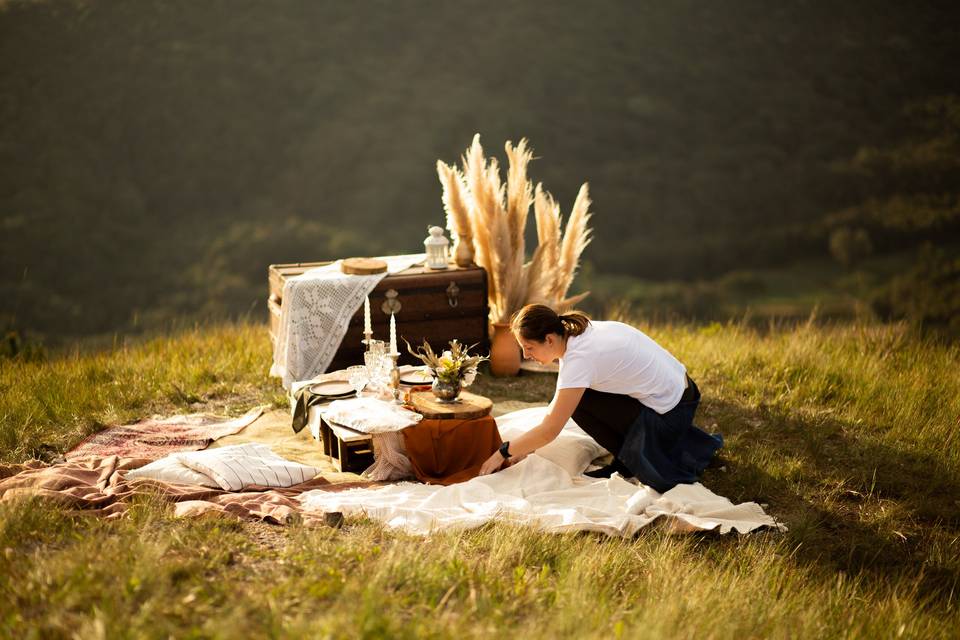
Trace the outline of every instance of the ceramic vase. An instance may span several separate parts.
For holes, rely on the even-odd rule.
[[[510,323],[493,323],[494,331],[491,347],[490,358],[491,373],[497,377],[517,376],[519,372],[521,361],[521,354],[520,347],[510,329]]]
[[[462,385],[460,380],[453,382],[443,382],[438,378],[434,378],[431,387],[432,392],[439,402],[444,403],[451,403],[456,402],[462,389]]]
[[[468,267],[473,264],[474,256],[474,250],[472,240],[470,236],[457,236],[453,247],[454,261],[460,267]]]

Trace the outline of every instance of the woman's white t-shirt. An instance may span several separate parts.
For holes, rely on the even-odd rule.
[[[588,388],[603,392],[628,395],[661,414],[673,409],[678,403],[686,386],[686,368],[674,356],[641,331],[629,325],[614,321],[591,321],[584,334],[568,337],[564,355],[560,360],[557,389],[572,388]]]

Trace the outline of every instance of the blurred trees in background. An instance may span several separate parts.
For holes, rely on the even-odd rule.
[[[426,225],[444,220],[434,162],[455,161],[477,131],[489,150],[526,135],[536,153],[530,178],[547,183],[567,210],[580,183],[589,180],[597,214],[581,287],[593,289],[594,313],[624,297],[658,313],[697,317],[723,316],[762,303],[779,314],[791,298],[801,306],[815,304],[820,291],[860,273],[847,290],[871,297],[883,317],[939,318],[909,279],[949,273],[958,250],[958,101],[960,45],[955,36],[957,6],[948,2],[767,3],[751,0],[723,6],[693,1],[579,3],[386,2],[328,3],[299,0],[265,3],[246,0],[106,2],[0,2],[0,329],[61,337],[161,327],[175,319],[265,314],[267,264],[421,250]]]
[[[883,317],[908,320],[915,325],[946,329],[952,336],[960,336],[960,257],[946,255],[943,251],[925,244],[916,263],[907,273],[896,276],[878,292],[873,302],[875,308]]]
[[[884,249],[906,246],[917,247],[915,260],[873,293],[873,307],[882,317],[909,320],[916,324],[960,330],[960,256],[953,245],[960,239],[960,95],[945,95],[910,104],[903,112],[903,135],[891,146],[862,148],[844,169],[857,178],[864,201],[828,217],[828,224],[835,227],[830,236],[830,248],[835,257],[848,266],[870,253],[875,241]],[[945,245],[952,250],[947,251],[934,245]],[[854,232],[849,225],[858,225]]]

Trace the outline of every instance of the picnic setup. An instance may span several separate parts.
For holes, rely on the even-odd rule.
[[[950,639],[960,638],[960,60],[960,2],[441,2],[0,0],[3,90],[0,106],[0,639],[485,639],[517,634],[525,639]]]
[[[609,349],[590,366],[596,377],[571,379],[580,358],[574,347],[626,330],[622,324],[588,320],[572,310],[586,295],[567,296],[582,252],[590,241],[588,189],[583,184],[563,228],[560,208],[549,193],[525,177],[532,153],[525,140],[504,146],[511,166],[504,184],[496,160],[485,158],[477,136],[462,157],[463,167],[437,162],[447,228],[430,225],[421,252],[374,257],[347,256],[327,261],[268,265],[271,362],[266,363],[290,406],[253,408],[238,419],[196,414],[157,417],[95,432],[54,464],[32,462],[5,468],[0,480],[0,498],[32,494],[51,496],[71,507],[122,518],[135,494],[150,491],[174,502],[178,517],[215,513],[279,524],[294,522],[338,526],[351,517],[369,517],[399,531],[422,535],[504,521],[552,532],[587,531],[626,537],[657,521],[673,532],[707,531],[747,533],[759,529],[786,530],[756,502],[735,504],[695,480],[723,439],[695,428],[668,446],[657,443],[671,423],[662,421],[688,405],[690,426],[700,390],[679,363],[637,330],[617,340],[644,340],[642,347],[677,369],[658,374],[675,386],[667,407],[659,390],[638,402],[619,374],[605,376]],[[509,377],[560,373],[553,404],[495,401],[469,389],[479,376]],[[523,232],[532,206],[539,243],[527,261]],[[550,313],[546,333],[532,334],[536,313]],[[569,390],[580,399],[562,414]]]

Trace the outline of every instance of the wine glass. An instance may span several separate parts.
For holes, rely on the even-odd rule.
[[[384,355],[372,351],[364,352],[364,360],[369,380],[372,386],[379,388],[382,382],[382,372]]]
[[[360,397],[360,393],[367,384],[370,379],[366,366],[362,365],[353,365],[346,369],[348,376],[348,381],[351,386],[356,392],[356,397]]]

